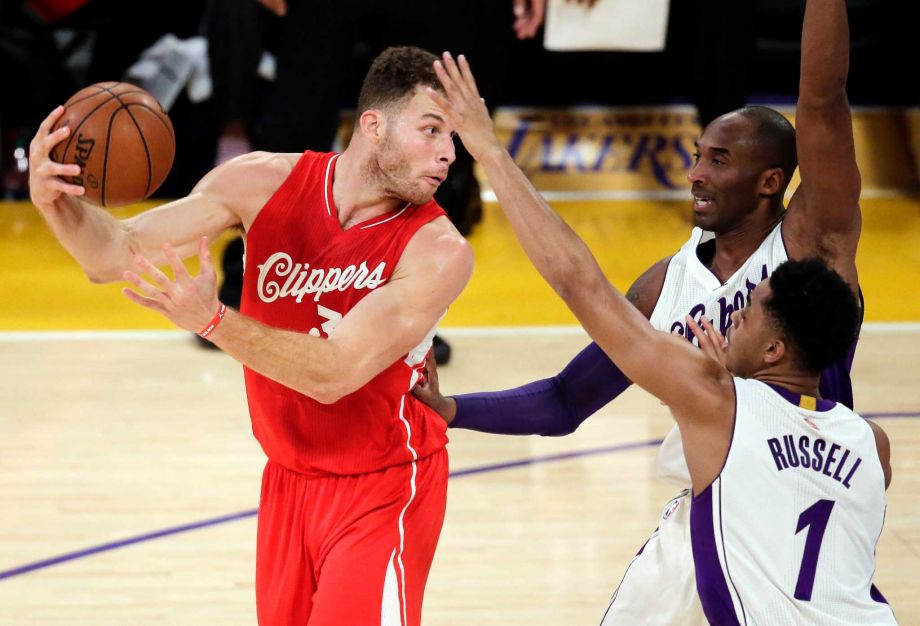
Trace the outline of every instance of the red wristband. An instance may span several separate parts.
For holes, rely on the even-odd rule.
[[[221,322],[225,315],[227,307],[224,303],[220,303],[218,310],[210,322],[202,331],[198,332],[198,335],[203,338],[207,338]]]

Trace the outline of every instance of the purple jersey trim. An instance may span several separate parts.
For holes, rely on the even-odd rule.
[[[791,404],[801,408],[801,401],[802,395],[798,394],[778,385],[765,383],[779,395]],[[825,412],[830,410],[836,406],[836,402],[825,399],[816,399],[816,412]]]
[[[705,615],[710,623],[721,626],[740,626],[726,579],[719,559],[713,515],[713,486],[711,485],[693,499],[691,510],[691,540],[697,589]]]

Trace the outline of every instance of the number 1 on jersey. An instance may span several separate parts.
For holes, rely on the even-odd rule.
[[[807,601],[811,600],[817,565],[824,534],[835,502],[831,500],[822,499],[817,501],[799,516],[796,532],[797,534],[807,527],[809,528],[805,543],[804,552],[797,581],[794,597],[800,600]]]

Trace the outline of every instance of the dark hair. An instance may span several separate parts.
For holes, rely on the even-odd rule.
[[[799,364],[810,372],[819,372],[845,356],[852,347],[857,337],[861,318],[860,307],[852,290],[839,274],[830,268],[821,259],[813,258],[800,261],[788,261],[780,265],[770,277],[771,296],[763,302],[764,308],[786,340],[791,343]]]
[[[777,167],[782,169],[785,178],[783,192],[790,182],[797,165],[796,140],[796,131],[790,122],[780,113],[772,108],[761,106],[746,106],[735,112],[756,123],[754,140],[760,152],[770,168]]]
[[[389,47],[375,58],[363,82],[357,105],[357,115],[374,108],[387,108],[397,104],[414,93],[416,86],[421,85],[443,90],[433,68],[433,62],[438,59],[434,54],[416,47]]]

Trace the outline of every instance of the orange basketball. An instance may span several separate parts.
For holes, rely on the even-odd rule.
[[[129,83],[107,82],[92,85],[77,92],[65,104],[65,110],[54,129],[67,125],[71,130],[70,135],[53,149],[50,158],[59,163],[81,165],[82,173],[77,177],[63,177],[69,182],[84,186],[86,200],[98,205],[112,207],[134,203],[149,196],[162,184],[172,165],[175,153],[175,137],[172,125],[166,113],[154,97],[141,88]]]

